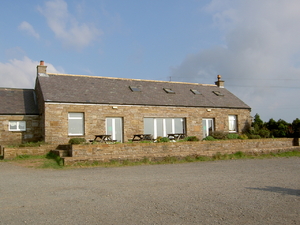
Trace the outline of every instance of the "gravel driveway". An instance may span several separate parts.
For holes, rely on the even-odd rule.
[[[7,162],[0,161],[0,224],[206,224],[300,224],[300,157],[287,158],[236,160],[179,164],[108,168],[95,168],[64,170],[30,169],[13,165]]]

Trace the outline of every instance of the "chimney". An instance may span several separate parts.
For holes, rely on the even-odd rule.
[[[214,83],[220,88],[224,88],[224,82],[226,81],[221,80],[221,75],[218,75],[217,77],[218,79],[219,80]]]
[[[46,70],[47,66],[44,65],[44,61],[42,59],[40,62],[40,65],[37,66],[37,76],[42,76],[40,75],[44,76],[43,75],[45,76],[46,74]]]

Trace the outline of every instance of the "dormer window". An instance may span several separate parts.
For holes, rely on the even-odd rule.
[[[164,91],[169,94],[175,94],[175,91],[171,90],[173,89],[167,88],[163,88]]]
[[[194,89],[190,89],[191,92],[196,95],[201,95],[201,94],[198,90]]]
[[[140,88],[131,86],[129,86],[130,90],[133,92],[141,92]]]
[[[213,91],[214,94],[218,96],[224,96],[224,94],[223,94],[219,91]]]

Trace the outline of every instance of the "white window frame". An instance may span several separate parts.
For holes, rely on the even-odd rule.
[[[228,117],[229,125],[228,123],[228,128],[230,133],[236,133],[238,132],[237,125],[237,116],[235,115],[229,115]]]
[[[85,131],[84,130],[84,113],[82,112],[69,112],[68,115],[68,135],[71,136],[83,136]],[[75,120],[79,121],[79,120],[81,121],[81,125],[82,127],[80,128],[82,132],[74,133],[70,132],[70,125],[72,122],[70,121],[75,121]],[[77,115],[77,116],[74,115],[78,114]],[[80,115],[82,116],[79,116]]]
[[[9,123],[8,127],[9,131],[26,131],[26,121],[9,121]],[[15,127],[17,128],[12,128],[13,123],[15,123],[14,127]]]

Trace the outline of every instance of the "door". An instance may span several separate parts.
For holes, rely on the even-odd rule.
[[[123,127],[122,118],[106,118],[106,134],[111,135],[112,139],[117,141],[118,142],[123,142]]]
[[[212,118],[205,118],[202,120],[203,130],[203,138],[204,138],[210,135],[212,131],[213,133],[214,129],[214,119]]]

